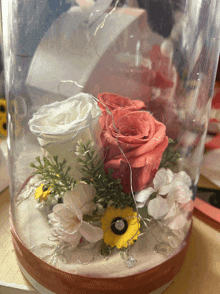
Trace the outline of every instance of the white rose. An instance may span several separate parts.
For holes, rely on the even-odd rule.
[[[88,139],[92,139],[96,144],[98,149],[101,145],[99,139],[100,138],[101,128],[99,124],[99,118],[101,111],[96,101],[92,97],[91,95],[84,93],[80,93],[61,102],[55,102],[51,104],[42,106],[33,116],[33,117],[29,122],[29,126],[32,133],[36,135],[38,140],[46,155],[58,156],[58,160],[61,161],[65,159],[67,162],[67,166],[71,167],[69,174],[71,176],[77,181],[81,180],[82,175],[80,171],[80,167],[75,154],[77,143],[81,140],[85,143]],[[93,187],[88,185],[81,185],[80,192],[82,197],[91,199],[95,195],[95,191]]]
[[[30,131],[37,136],[39,142],[43,149],[53,156],[58,154],[58,161],[65,159],[67,160],[67,165],[71,165],[71,174],[76,180],[80,180],[80,175],[78,163],[77,163],[75,154],[77,142],[81,139],[84,143],[89,139],[95,140],[95,143],[99,144],[99,135],[101,130],[99,124],[99,118],[101,111],[96,101],[92,97],[91,95],[84,93],[80,93],[61,102],[55,102],[51,104],[42,106],[33,116],[33,117],[29,122]]]
[[[51,104],[42,106],[35,114],[34,112],[33,118],[29,121],[30,131],[34,134],[39,138],[44,140],[44,144],[47,143],[65,141],[69,140],[75,137],[98,122],[99,117],[101,113],[100,109],[96,101],[92,97],[91,95],[84,93],[80,93],[61,102],[55,102]]]

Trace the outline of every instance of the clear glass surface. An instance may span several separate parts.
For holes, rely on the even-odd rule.
[[[67,272],[100,277],[112,277],[129,275],[147,270],[167,260],[182,248],[191,224],[193,206],[203,153],[209,113],[219,51],[219,0],[193,0],[157,1],[59,0],[9,0],[2,3],[5,72],[8,109],[8,134],[11,183],[12,217],[18,235],[29,250],[48,263]]]

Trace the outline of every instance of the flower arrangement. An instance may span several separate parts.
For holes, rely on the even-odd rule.
[[[31,164],[39,180],[39,184],[35,192],[35,199],[43,206],[50,207],[49,214],[47,209],[47,216],[52,237],[76,249],[83,244],[100,244],[100,252],[105,257],[111,254],[113,249],[120,251],[123,257],[125,252],[129,257],[128,250],[141,240],[143,234],[150,231],[159,243],[157,236],[154,232],[154,225],[164,232],[163,245],[165,238],[169,246],[168,253],[172,253],[183,238],[183,230],[187,230],[188,216],[192,209],[193,184],[188,174],[181,167],[181,156],[178,142],[174,140],[176,137],[170,126],[176,120],[176,113],[170,112],[161,117],[161,107],[172,103],[172,96],[177,86],[177,77],[168,57],[162,55],[159,46],[153,46],[148,56],[144,58],[138,72],[134,70],[131,79],[140,80],[140,75],[149,91],[139,99],[130,98],[107,92],[98,94],[97,98],[85,93],[80,93],[64,101],[42,106],[33,116],[29,123],[30,129],[37,137],[46,154],[42,160],[37,156],[36,163]],[[135,259],[130,256],[126,261],[129,266],[133,266]],[[164,123],[168,117],[169,133]],[[152,103],[155,99],[159,104]]]
[[[165,125],[155,119],[153,115],[149,113],[143,101],[130,99],[119,95],[108,93],[101,93],[96,99],[92,97],[94,107],[100,109],[99,122],[100,132],[95,134],[101,137],[96,140],[80,135],[79,140],[72,145],[72,157],[74,157],[74,165],[66,167],[67,163],[71,165],[71,161],[63,159],[59,162],[59,156],[51,156],[43,157],[43,161],[38,157],[35,164],[31,164],[39,178],[39,185],[35,193],[35,199],[47,206],[53,203],[50,199],[56,200],[48,216],[48,220],[51,227],[51,235],[63,242],[70,243],[73,248],[77,248],[82,242],[96,243],[102,240],[100,251],[105,256],[110,254],[113,248],[123,251],[128,249],[136,243],[147,227],[146,223],[152,220],[160,221],[162,225],[176,232],[185,225],[188,211],[183,207],[192,197],[190,177],[184,172],[174,173],[171,169],[178,161],[180,156],[175,147],[175,141],[168,139]],[[71,125],[75,124],[70,120]],[[84,97],[82,92],[80,97]],[[84,124],[81,120],[80,125]],[[74,101],[74,97],[70,99]]]

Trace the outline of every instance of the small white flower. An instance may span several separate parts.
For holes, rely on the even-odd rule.
[[[96,242],[103,238],[103,232],[101,228],[95,227],[91,225],[87,222],[83,221],[83,214],[86,214],[92,211],[92,202],[87,202],[75,196],[73,192],[67,192],[64,197],[64,203],[58,204],[53,208],[53,212],[48,215],[49,221],[52,226],[51,233],[58,238],[66,242],[71,243],[71,245],[75,247],[79,244],[81,238],[83,237],[89,242]]]
[[[170,223],[170,227],[173,229],[176,223],[176,229],[185,225],[183,219],[186,221],[185,217],[178,215],[179,209],[179,204],[184,204],[188,203],[191,199],[192,195],[192,191],[190,190],[191,180],[189,176],[184,171],[174,174],[171,170],[167,169],[161,168],[156,174],[151,187],[144,189],[135,195],[138,207],[143,207],[149,199],[150,195],[155,192],[156,192],[157,197],[149,201],[148,206],[148,213],[156,219],[163,219],[165,220],[173,218]]]
[[[157,196],[157,197],[151,200],[148,205],[148,213],[156,219],[159,219],[165,216],[168,212],[170,208],[167,202],[167,200],[160,196]]]
[[[168,193],[170,186],[170,184],[173,178],[173,174],[171,170],[167,169],[161,168],[156,174],[153,181],[153,187],[149,187],[145,189],[142,190],[135,195],[135,198],[137,202],[137,207],[142,208],[146,203],[152,193],[157,192],[158,192],[159,195],[165,195]]]

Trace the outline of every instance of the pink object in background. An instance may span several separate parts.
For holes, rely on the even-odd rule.
[[[211,181],[212,182],[219,187],[220,187],[220,167],[219,163],[220,159],[220,88],[216,87],[214,90],[214,97],[212,102],[212,106],[211,110],[210,115],[208,130],[205,147],[207,151],[204,155],[201,170],[201,174]]]
[[[209,149],[216,149],[220,148],[220,90],[219,88],[215,88],[213,101],[212,102],[212,107],[210,112],[210,116],[208,128],[208,134],[210,134],[214,136],[209,139],[211,140],[207,139],[205,146],[205,147]]]

